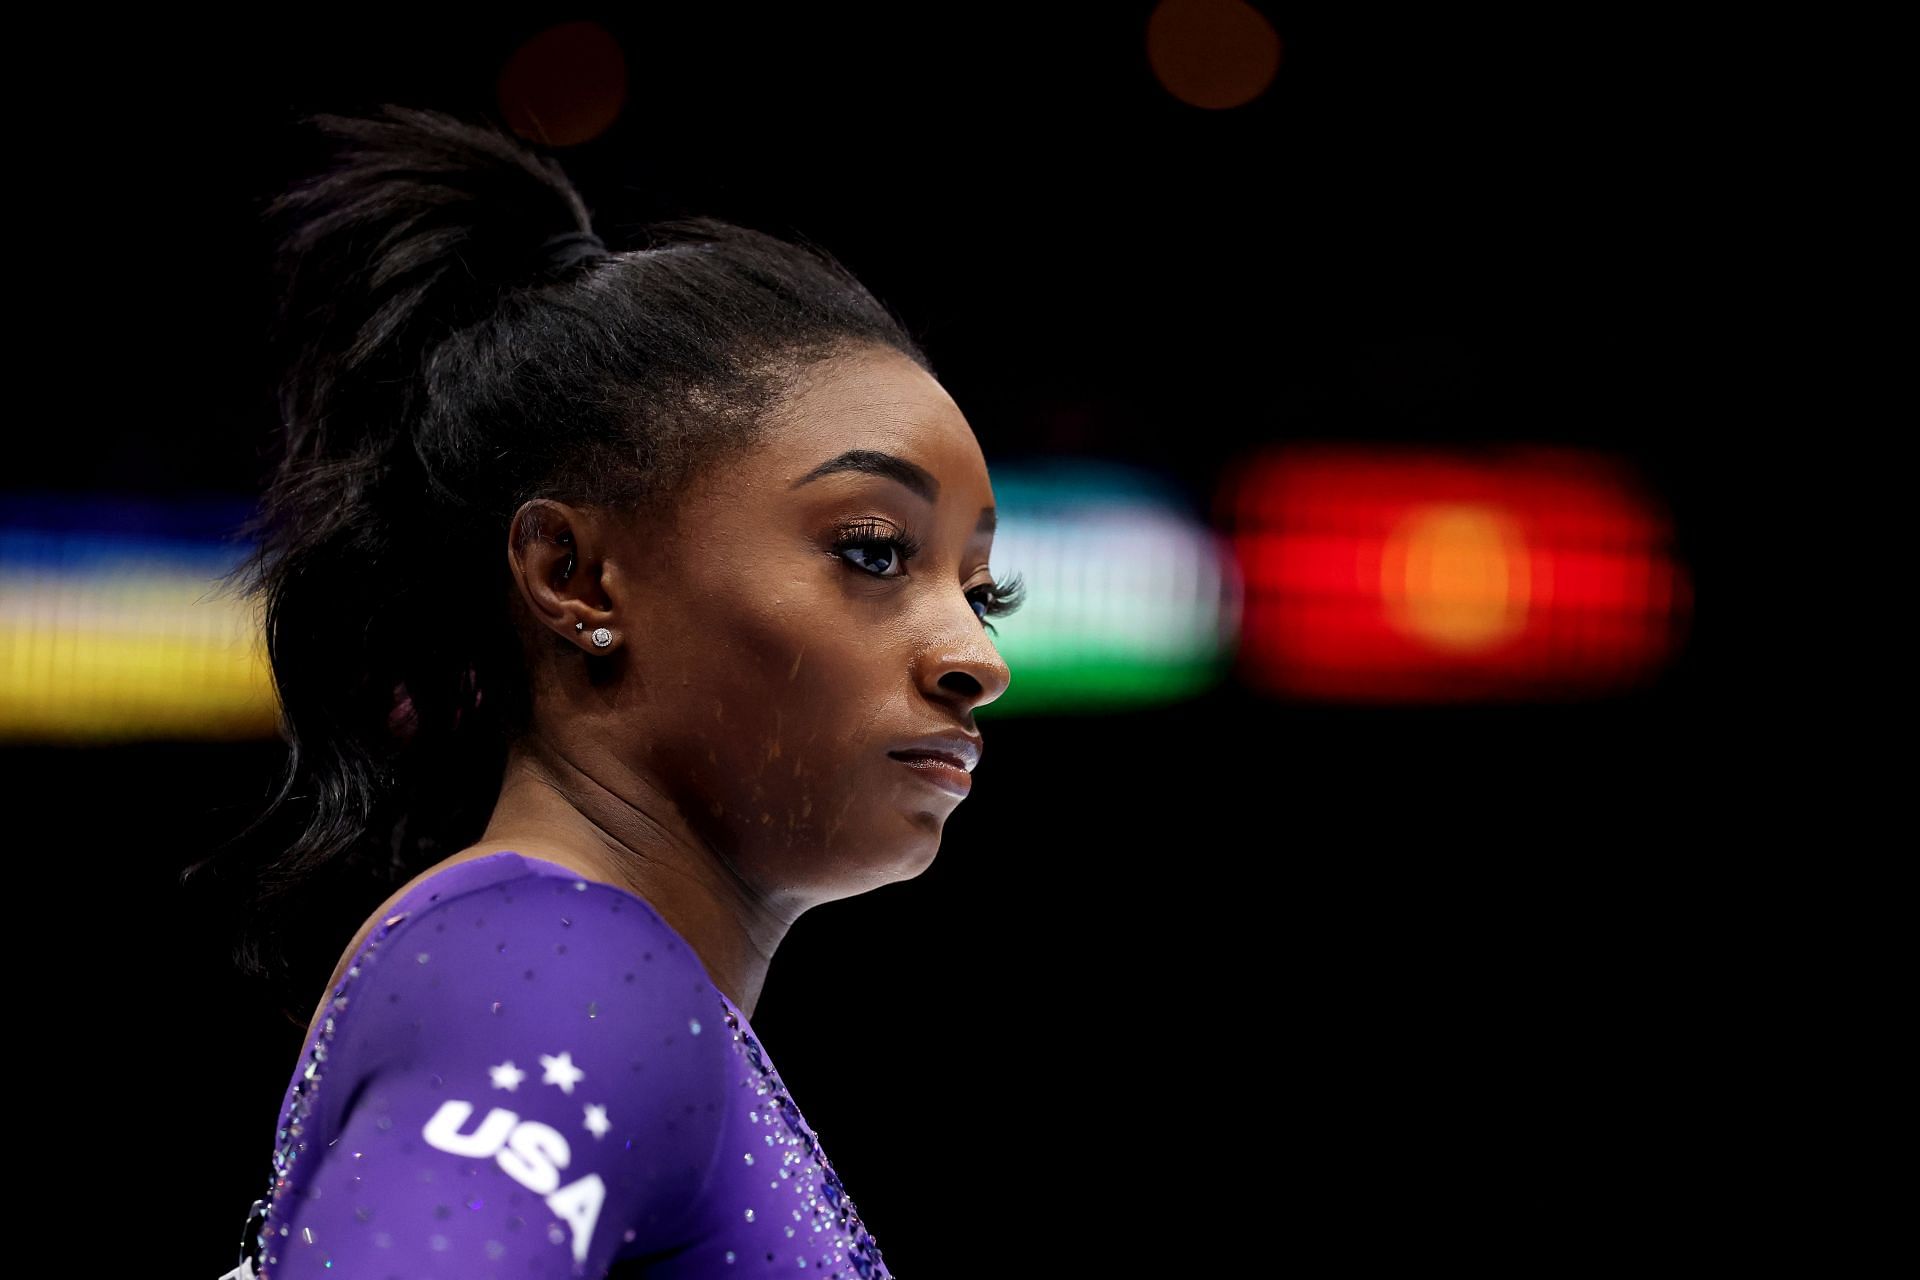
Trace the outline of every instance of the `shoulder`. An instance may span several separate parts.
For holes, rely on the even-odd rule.
[[[385,922],[347,991],[363,1011],[344,1020],[349,1026],[373,1015],[389,1033],[396,1015],[423,1030],[496,1040],[523,1033],[556,1034],[635,1049],[650,1041],[696,1040],[724,1013],[720,997],[692,948],[646,903],[619,889],[584,879],[524,871],[412,902]]]
[[[719,1140],[731,1077],[724,1003],[691,947],[640,899],[600,883],[528,871],[413,905],[382,937],[347,988],[333,1054],[351,1064],[367,1102],[382,1110],[404,1107],[407,1122],[431,1136],[435,1115],[456,1126],[474,1111],[504,1110],[565,1135],[578,1148],[656,1152],[668,1165],[651,1170],[681,1186],[703,1182]],[[469,1104],[443,1114],[438,1110],[447,1098]]]
[[[526,870],[435,885],[383,921],[330,1014],[312,1135],[327,1193],[319,1213],[337,1188],[381,1186],[396,1201],[475,1178],[500,1179],[507,1207],[528,1191],[568,1224],[576,1263],[633,1239],[662,1250],[674,1246],[717,1171],[735,1078],[724,1001],[690,947],[643,901],[605,884]]]

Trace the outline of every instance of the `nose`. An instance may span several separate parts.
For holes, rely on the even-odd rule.
[[[919,655],[920,682],[928,697],[957,704],[964,713],[997,700],[1007,689],[1012,673],[970,603],[963,600],[964,616],[959,629],[943,627]]]

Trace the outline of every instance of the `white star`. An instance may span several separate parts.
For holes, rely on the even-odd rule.
[[[545,1068],[542,1083],[557,1084],[570,1096],[574,1084],[584,1077],[585,1073],[571,1062],[570,1053],[564,1051],[557,1055],[540,1055],[540,1061]]]
[[[526,1078],[526,1073],[518,1068],[510,1060],[489,1069],[493,1087],[515,1092],[518,1084]]]
[[[588,1104],[585,1109],[585,1125],[594,1135],[598,1139],[604,1136],[610,1127],[604,1106],[599,1104]]]

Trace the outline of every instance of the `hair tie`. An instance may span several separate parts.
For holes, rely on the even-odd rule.
[[[582,258],[604,255],[608,253],[607,245],[591,230],[573,230],[554,235],[542,242],[539,252],[542,262],[552,270],[559,270]]]

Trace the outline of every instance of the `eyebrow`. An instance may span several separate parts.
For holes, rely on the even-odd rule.
[[[854,449],[842,453],[817,466],[789,487],[796,488],[829,475],[846,472],[872,475],[893,480],[903,485],[930,504],[937,503],[940,483],[929,471],[906,459],[880,450]],[[982,508],[975,532],[993,532],[996,524],[995,507]]]

